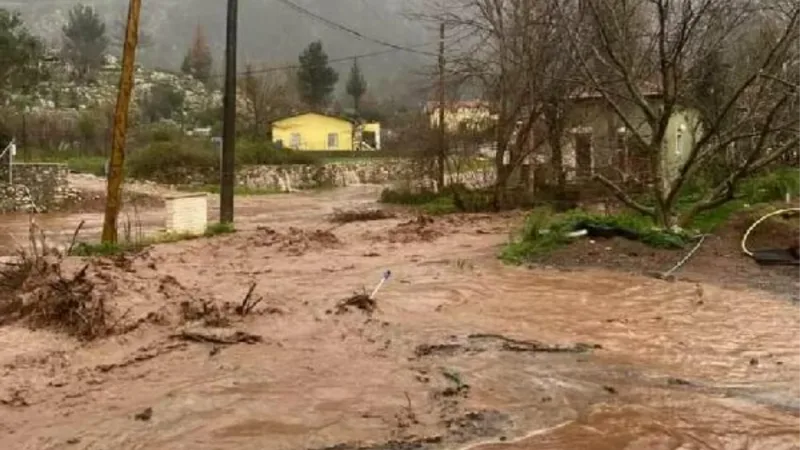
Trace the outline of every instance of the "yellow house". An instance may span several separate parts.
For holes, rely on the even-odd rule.
[[[350,151],[366,149],[375,150],[380,149],[380,124],[372,123],[363,125],[344,117],[315,113],[305,113],[274,121],[272,125],[272,138],[273,142],[285,148],[307,151]]]

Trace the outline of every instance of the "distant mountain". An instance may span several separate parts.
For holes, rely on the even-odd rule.
[[[313,40],[320,39],[331,59],[386,50],[384,46],[364,41],[342,31],[332,29],[323,23],[290,8],[277,0],[241,0],[239,4],[239,61],[242,68],[246,62],[268,66],[295,64],[300,52]],[[190,42],[195,28],[198,24],[204,27],[214,52],[216,69],[221,71],[225,39],[226,0],[143,0],[142,29],[152,37],[152,45],[140,51],[140,61],[147,66],[166,69],[177,69]],[[426,43],[432,44],[421,50],[435,51],[434,35],[421,24],[409,19],[406,13],[420,0],[292,0],[297,4],[336,22],[357,30],[367,36],[404,46],[416,46]],[[396,51],[359,60],[372,88],[372,94],[381,97],[395,93],[424,66],[435,62],[429,58],[402,51]],[[0,0],[0,7],[21,11],[32,31],[41,36],[52,45],[57,45],[60,39],[60,31],[70,9],[77,3],[70,0]],[[111,33],[120,35],[129,0],[83,0],[84,4],[96,7],[106,19]],[[346,79],[350,61],[334,63],[342,81]]]

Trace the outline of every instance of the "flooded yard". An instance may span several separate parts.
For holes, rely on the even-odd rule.
[[[12,323],[0,327],[0,440],[13,449],[469,449],[494,450],[509,449],[800,449],[800,336],[797,305],[769,292],[716,283],[711,279],[671,282],[603,269],[562,270],[555,267],[508,267],[497,261],[497,251],[521,222],[521,214],[447,216],[428,220],[408,216],[334,226],[327,219],[332,210],[374,203],[379,187],[237,199],[237,234],[159,246],[124,261],[91,261],[88,272],[97,292],[104,293],[126,332],[84,344],[59,332]],[[79,221],[86,220],[86,233],[99,233],[102,216],[94,213],[36,219],[55,236],[69,236]],[[206,313],[215,305],[241,306],[249,290],[259,301],[250,314],[210,325],[207,314],[189,318],[187,311],[199,304]],[[342,307],[342,301],[357,292],[369,292],[387,269],[393,274],[377,295],[375,311]],[[2,219],[0,234],[26,236],[28,216]],[[154,209],[140,212],[146,228],[162,227],[164,213]],[[64,265],[79,268],[85,262],[69,259]]]

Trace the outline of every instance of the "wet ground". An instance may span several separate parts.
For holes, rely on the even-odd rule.
[[[333,226],[327,219],[332,210],[375,202],[377,188],[356,188],[312,194],[255,197],[239,200],[235,235],[159,246],[133,259],[91,263],[89,274],[126,332],[85,344],[57,332],[11,324],[0,327],[0,442],[13,449],[483,449],[800,449],[800,337],[797,306],[768,292],[703,282],[673,282],[599,269],[572,271],[507,267],[496,260],[497,251],[520,222],[520,216],[456,216],[431,220],[408,217]],[[371,290],[386,269],[393,275],[376,297],[375,311],[339,307],[354,291]],[[209,320],[214,305],[240,305],[254,283],[252,298],[260,300],[249,314]],[[68,234],[76,217],[51,222],[54,233]],[[163,219],[157,210],[144,212],[148,226],[159,227]],[[82,215],[92,233],[99,225],[99,215]],[[4,222],[5,231],[23,232],[27,218],[18,226]],[[70,260],[64,266],[77,268],[83,262]]]

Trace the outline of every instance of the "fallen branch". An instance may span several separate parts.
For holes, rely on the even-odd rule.
[[[248,315],[264,298],[258,297],[255,301],[251,301],[253,297],[253,293],[257,285],[254,281],[251,285],[246,295],[239,306],[236,309],[236,313],[244,317]]]
[[[183,330],[178,333],[172,335],[170,338],[202,343],[210,343],[224,345],[232,345],[240,343],[254,344],[264,342],[261,336],[237,330],[229,334],[222,334],[217,330]]]
[[[66,255],[71,255],[74,247],[75,246],[78,235],[85,223],[83,219],[78,225],[75,230],[72,237],[70,244],[66,252]]]

